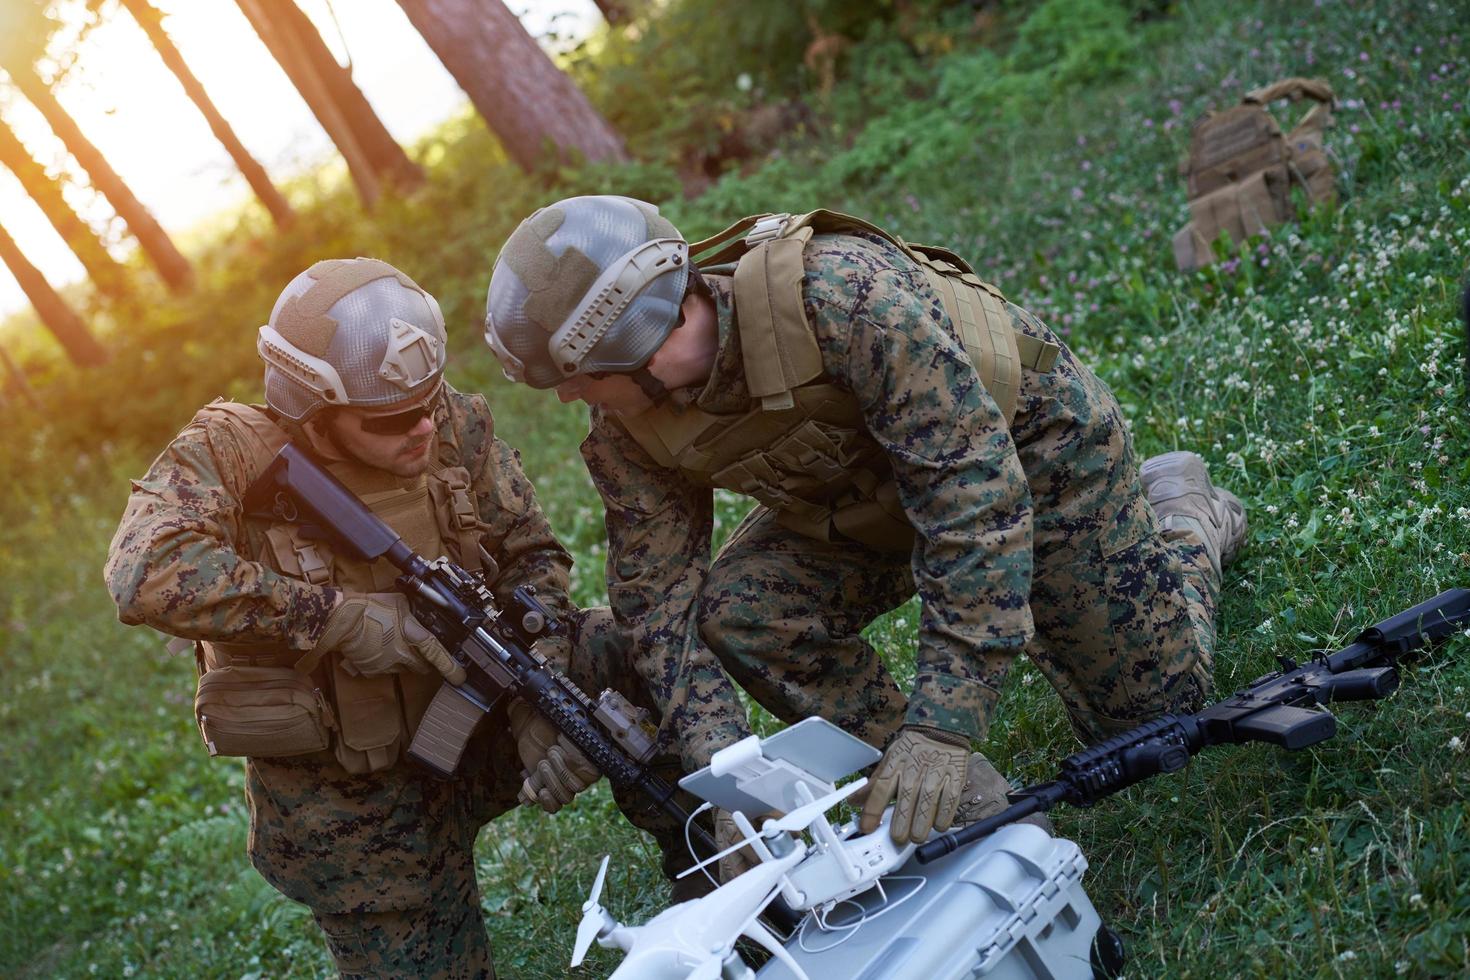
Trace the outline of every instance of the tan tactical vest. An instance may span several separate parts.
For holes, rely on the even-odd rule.
[[[826,380],[815,333],[806,319],[802,296],[803,250],[814,234],[870,232],[894,244],[926,271],[984,384],[1010,422],[1015,414],[1021,370],[1049,372],[1061,348],[1015,331],[999,290],[980,280],[963,260],[945,248],[909,244],[866,222],[821,209],[804,215],[764,215],[746,218],[712,238],[690,246],[691,258],[707,269],[734,262],[733,289],[745,378],[755,405],[743,414],[715,415],[691,406],[678,410],[666,404],[620,422],[660,465],[679,469],[694,482],[750,495],[775,511],[784,527],[822,541],[844,536],[883,550],[906,551],[912,547],[913,531],[902,509],[887,458],[865,429],[859,405],[850,393]]]
[[[339,761],[351,772],[375,771],[392,765],[411,737],[443,679],[435,672],[364,677],[349,675],[329,650],[304,653],[275,645],[203,643],[203,670],[225,666],[276,667],[290,666],[317,679],[331,710],[328,725],[335,725],[334,749]],[[323,465],[418,552],[432,558],[446,554],[467,569],[479,570],[479,523],[468,472],[459,462],[458,445],[443,447],[435,440],[435,468],[415,479],[405,479],[356,462],[328,462]],[[328,542],[305,537],[299,525],[250,519],[246,523],[247,556],[289,577],[358,593],[393,591],[396,571],[388,562],[365,563],[347,554],[337,554]],[[226,422],[239,438],[247,473],[260,474],[289,437],[263,410],[250,406],[216,400],[195,417]]]
[[[1172,240],[1176,264],[1184,272],[1213,262],[1211,244],[1223,230],[1234,244],[1295,217],[1290,191],[1293,185],[1302,187],[1310,204],[1335,199],[1335,177],[1323,145],[1323,133],[1332,120],[1333,92],[1323,80],[1292,78],[1249,92],[1238,106],[1205,116],[1194,126],[1188,155],[1179,166],[1187,182],[1191,220]],[[1265,107],[1277,99],[1288,98],[1295,102],[1305,97],[1318,102],[1286,136]]]

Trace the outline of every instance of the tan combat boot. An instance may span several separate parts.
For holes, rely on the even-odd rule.
[[[1149,458],[1141,466],[1141,477],[1147,498],[1158,516],[1164,531],[1190,531],[1202,542],[1217,577],[1234,558],[1245,537],[1246,519],[1243,505],[1235,495],[1212,484],[1202,458],[1193,452],[1174,451]]]
[[[1008,805],[1007,794],[1011,789],[1010,784],[981,753],[971,753],[967,764],[966,778],[960,802],[952,826],[957,828],[997,814]],[[1050,835],[1054,829],[1045,814],[1037,812],[1016,822],[1030,824],[1038,827]]]

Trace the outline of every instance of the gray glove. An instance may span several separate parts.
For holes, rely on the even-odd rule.
[[[910,841],[923,842],[934,828],[943,831],[949,829],[962,796],[970,750],[968,738],[932,727],[905,726],[887,747],[871,778],[860,820],[860,829],[866,834],[876,829],[889,802],[894,802],[895,808],[890,830],[894,842],[901,846]]]
[[[554,814],[571,802],[577,794],[598,780],[602,775],[580,751],[548,721],[523,701],[518,699],[510,702],[508,710],[510,730],[525,770],[525,778],[518,797],[522,803],[538,805],[548,813]]]
[[[344,669],[354,675],[370,676],[407,671],[424,674],[432,668],[438,670],[451,684],[460,685],[466,680],[465,670],[455,662],[445,649],[412,614],[406,597],[398,593],[349,594],[331,613],[316,649],[341,653]]]

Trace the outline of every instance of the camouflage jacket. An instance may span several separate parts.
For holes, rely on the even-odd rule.
[[[854,393],[867,429],[891,463],[903,507],[917,535],[911,566],[922,605],[915,685],[907,720],[983,738],[1009,664],[1034,632],[1028,601],[1031,575],[1031,495],[1014,442],[999,408],[985,389],[922,270],[894,247],[874,236],[822,235],[805,248],[803,293],[806,318],[815,331],[827,379]],[[609,594],[614,611],[632,633],[647,678],[661,681],[661,695],[677,705],[687,702],[699,711],[682,722],[686,761],[701,761],[706,747],[743,733],[738,706],[694,622],[697,599],[711,557],[712,491],[659,464],[611,417],[594,410],[592,427],[582,451],[607,509]],[[750,408],[730,293],[715,276],[720,347],[712,375],[702,390],[673,393],[713,413],[739,412]],[[1010,306],[1013,318],[1030,316]]]
[[[219,420],[195,418],[161,453],[142,480],[132,482],[132,494],[111,546],[104,572],[123,623],[145,624],[173,636],[222,642],[283,644],[293,649],[310,649],[321,634],[340,591],[281,575],[249,554],[241,500],[256,475],[231,426]],[[541,598],[558,611],[566,611],[570,556],[556,540],[521,467],[518,453],[495,436],[493,419],[483,396],[459,394],[447,385],[437,416],[441,464],[461,464],[469,470],[477,510],[485,528],[481,540],[500,568],[492,587],[497,595],[524,584],[534,584]],[[456,460],[445,459],[455,443],[460,447]],[[565,651],[546,651],[557,660]]]

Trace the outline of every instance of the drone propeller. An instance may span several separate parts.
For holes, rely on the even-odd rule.
[[[574,948],[574,954],[569,966],[576,967],[581,965],[591,944],[604,927],[606,913],[599,904],[599,900],[611,856],[607,855],[602,860],[587,901],[582,904],[583,916],[578,926]]]
[[[830,793],[803,805],[775,820],[766,822],[762,829],[762,836],[770,836],[776,833],[803,830],[824,812],[861,789],[868,783],[864,778],[837,789]]]

